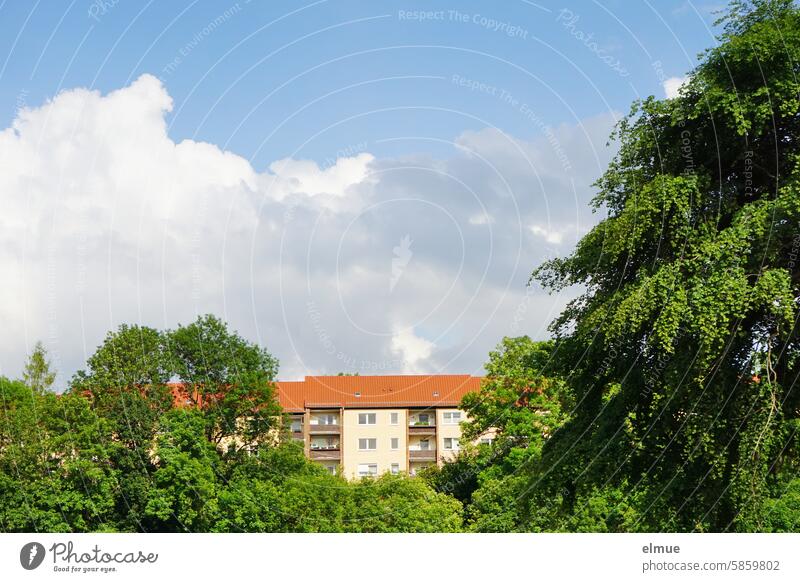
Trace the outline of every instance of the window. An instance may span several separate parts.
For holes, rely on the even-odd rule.
[[[392,412],[390,416],[390,423],[393,425],[397,425],[399,422],[399,413],[397,412]]]
[[[377,464],[358,464],[358,476],[373,476],[377,475]]]
[[[457,438],[452,438],[448,437],[444,439],[444,450],[459,450],[459,444]]]
[[[430,450],[430,443],[429,439],[421,439],[419,442],[419,450]]]
[[[300,420],[293,420],[291,424],[291,430],[294,432],[298,432],[302,431],[302,421]]]
[[[314,450],[336,450],[339,448],[339,444],[338,437],[331,437],[323,438],[315,437],[311,439],[310,448]]]
[[[450,412],[443,412],[443,420],[444,424],[451,424],[449,425],[458,424],[461,420],[461,412],[455,411]]]
[[[333,414],[323,414],[318,416],[314,419],[312,419],[312,424],[325,425],[334,425],[338,424],[338,420],[337,415]],[[316,420],[316,423],[313,421]]]
[[[359,413],[358,418],[358,425],[376,425],[376,413]]]
[[[419,413],[416,418],[418,418],[414,424],[418,426],[431,426],[431,415],[427,413]]]
[[[490,438],[481,438],[480,440],[480,444],[491,445],[492,443],[492,439]]]
[[[399,474],[399,464],[395,463],[391,464],[391,474]]]
[[[376,450],[377,446],[377,439],[373,438],[359,438],[359,450]]]
[[[336,465],[327,465],[326,468],[330,474],[335,475],[336,473]]]
[[[395,438],[391,438],[391,450],[398,450],[399,448],[399,438],[393,437]]]

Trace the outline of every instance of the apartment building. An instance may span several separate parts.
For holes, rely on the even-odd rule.
[[[413,475],[423,467],[442,463],[456,454],[459,449],[461,434],[460,423],[466,419],[458,405],[465,393],[479,390],[480,378],[467,375],[399,375],[395,376],[307,376],[304,381],[278,382],[279,403],[290,416],[293,437],[303,442],[307,456],[330,470],[347,478],[404,472]]]

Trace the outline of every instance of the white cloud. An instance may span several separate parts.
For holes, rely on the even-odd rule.
[[[527,333],[540,336],[566,298],[526,292],[527,276],[544,254],[536,234],[566,253],[574,232],[595,220],[586,204],[592,195],[589,184],[599,175],[612,152],[603,146],[616,115],[608,114],[542,131],[526,141],[489,129],[460,135],[452,157],[375,158],[365,151],[321,166],[309,160],[282,159],[259,172],[247,159],[209,143],[170,138],[164,116],[173,108],[170,96],[159,80],[146,74],[128,86],[105,95],[83,89],[66,90],[41,106],[22,110],[10,128],[0,131],[0,196],[0,270],[4,278],[0,290],[0,374],[19,375],[25,353],[38,338],[44,340],[61,372],[61,386],[95,349],[107,331],[126,321],[167,328],[209,311],[221,315],[248,338],[261,342],[282,360],[281,377],[297,377],[305,373],[429,371],[479,373],[488,352],[504,335]],[[413,260],[404,261],[399,277],[398,241],[412,240]],[[556,225],[540,234],[528,225]]]
[[[336,197],[344,196],[349,187],[365,180],[368,175],[368,165],[375,159],[370,153],[360,153],[354,157],[342,158],[337,159],[335,164],[325,169],[320,168],[314,161],[306,160],[283,159],[272,163],[269,167],[271,174],[264,176],[266,189],[272,198],[281,200],[291,193],[301,192],[312,195],[330,195]]]
[[[669,100],[678,96],[680,88],[688,81],[688,76],[680,76],[678,77],[671,77],[664,80],[662,84],[665,95]]]
[[[553,244],[560,244],[563,239],[563,233],[557,230],[544,227],[537,225],[533,225],[529,228],[533,234],[539,237],[544,238],[546,242]]]
[[[491,217],[486,214],[475,214],[477,215],[470,216],[468,220],[470,225],[484,225],[488,224],[493,221],[492,217]]]
[[[413,329],[405,328],[396,330],[391,339],[391,346],[392,352],[398,356],[402,362],[403,372],[408,373],[420,373],[423,369],[424,362],[429,358],[435,347],[434,343],[416,335]]]

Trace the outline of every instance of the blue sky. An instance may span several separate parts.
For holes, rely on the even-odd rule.
[[[90,87],[106,92],[127,84],[144,72],[161,77],[176,105],[168,119],[173,139],[191,138],[222,144],[259,165],[290,154],[320,161],[353,144],[368,142],[377,155],[425,147],[422,143],[382,144],[378,141],[402,134],[450,139],[461,131],[491,123],[506,131],[520,130],[520,113],[489,95],[454,85],[453,74],[495,86],[528,103],[547,124],[556,125],[611,109],[625,111],[633,98],[662,92],[657,66],[669,77],[683,75],[692,67],[697,53],[714,42],[710,29],[713,5],[680,1],[644,2],[404,2],[381,3],[338,1],[308,2],[135,2],[127,0],[74,1],[70,3],[4,2],[0,11],[0,54],[4,60],[0,88],[0,121],[9,124],[20,101],[34,105],[69,87]],[[629,75],[618,75],[574,35],[579,32],[592,35],[598,46],[618,60]],[[491,30],[481,17],[519,27],[525,37]],[[403,14],[421,10],[441,14],[440,19],[413,20]],[[297,107],[319,100],[269,136]],[[564,9],[579,17],[574,27],[565,28]],[[454,112],[407,110],[415,106],[448,109]]]
[[[63,388],[109,330],[128,322],[168,329],[211,311],[280,358],[282,379],[313,373],[480,373],[489,351],[507,334],[547,338],[547,325],[579,290],[553,295],[526,285],[533,267],[549,257],[566,255],[603,215],[590,210],[594,182],[615,153],[607,135],[635,98],[675,92],[702,50],[713,45],[714,4],[682,2],[355,2],[135,2],[128,0],[78,0],[60,3],[0,1],[0,247],[0,322],[0,374],[18,376],[26,353],[41,339],[51,352]]]

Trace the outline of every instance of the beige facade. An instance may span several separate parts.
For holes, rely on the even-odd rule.
[[[428,409],[376,408],[310,410],[306,413],[292,415],[293,437],[304,442],[307,456],[328,469],[349,479],[355,479],[365,476],[404,472],[414,475],[422,468],[454,459],[461,447],[461,422],[468,420],[463,412],[455,408]]]
[[[307,457],[349,480],[387,473],[407,473],[413,475],[425,467],[442,463],[455,457],[461,445],[461,423],[468,419],[456,406],[465,392],[478,389],[480,379],[468,376],[360,376],[356,377],[307,377],[305,381],[278,383],[282,406],[291,412],[292,432],[294,438],[303,442]]]

